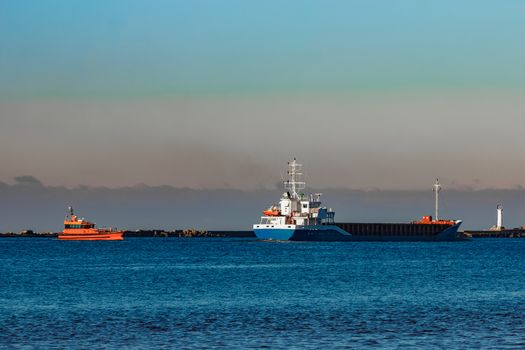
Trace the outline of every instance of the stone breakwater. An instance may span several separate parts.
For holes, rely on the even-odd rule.
[[[490,230],[465,231],[466,235],[473,238],[525,238],[525,229],[521,228],[512,229]]]
[[[124,237],[185,237],[192,238],[190,237],[227,238],[255,238],[253,231],[223,230],[198,230],[194,229],[174,230],[170,231],[170,230],[155,229],[153,230],[144,230],[124,231]],[[10,232],[0,233],[0,238],[15,238],[19,237],[32,238],[56,238],[59,234],[56,232],[34,232],[32,229],[19,232]]]

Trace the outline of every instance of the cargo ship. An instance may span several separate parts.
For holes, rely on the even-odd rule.
[[[438,215],[438,197],[441,187],[437,179],[434,188],[436,199],[436,217],[426,216],[419,220],[408,223],[348,223],[335,221],[335,212],[322,205],[320,193],[311,194],[307,196],[299,192],[307,187],[303,177],[302,166],[294,157],[294,161],[288,163],[288,178],[284,183],[285,191],[277,205],[273,205],[264,211],[258,224],[253,225],[253,230],[257,238],[264,240],[295,241],[453,241],[466,239],[458,230],[463,221],[459,220],[440,220]]]
[[[64,222],[64,228],[62,232],[58,234],[58,240],[87,240],[91,241],[96,240],[123,240],[123,231],[115,230],[111,228],[96,228],[94,223],[88,221],[83,218],[79,218],[75,215],[72,207],[68,207],[68,214]]]

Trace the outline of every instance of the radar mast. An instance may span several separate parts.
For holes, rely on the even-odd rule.
[[[290,193],[292,198],[296,199],[300,198],[298,191],[306,188],[306,182],[303,180],[302,165],[296,161],[296,157],[292,162],[288,162],[288,180],[284,181],[284,186]]]

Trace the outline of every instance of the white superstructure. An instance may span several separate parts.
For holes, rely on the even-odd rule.
[[[321,206],[320,198],[322,194],[318,193],[307,195],[299,191],[306,189],[306,184],[302,170],[302,165],[294,158],[293,162],[288,162],[288,172],[287,170],[288,179],[284,181],[284,188],[288,191],[283,194],[278,205],[274,205],[263,212],[264,216],[262,216],[259,225],[254,225],[254,229],[263,227],[272,228],[296,228],[292,226],[300,226],[319,225],[323,223],[333,223],[335,214],[333,211]]]

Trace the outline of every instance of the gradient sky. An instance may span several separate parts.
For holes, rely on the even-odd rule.
[[[414,0],[384,1],[133,1],[129,0],[53,1],[0,0],[0,181],[12,183],[15,176],[31,175],[52,186],[131,186],[139,183],[197,188],[273,189],[287,160],[296,155],[306,165],[309,183],[315,188],[340,187],[362,189],[427,189],[438,175],[448,188],[514,188],[525,184],[525,44],[525,2],[520,0],[490,1]]]

